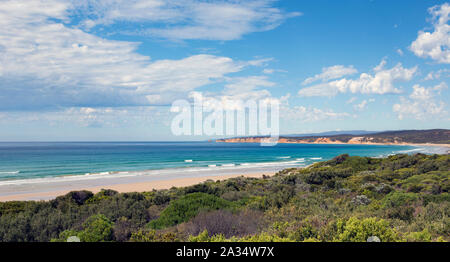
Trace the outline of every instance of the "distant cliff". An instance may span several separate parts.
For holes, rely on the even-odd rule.
[[[406,144],[443,144],[450,145],[450,130],[444,129],[435,129],[431,130],[412,130],[388,131],[363,135],[348,135],[344,134],[340,135],[324,136],[289,137],[280,137],[277,143],[303,143],[326,144],[399,144],[397,145]],[[262,139],[266,139],[266,137],[242,137],[238,138],[219,139],[215,142],[244,143],[260,143]]]

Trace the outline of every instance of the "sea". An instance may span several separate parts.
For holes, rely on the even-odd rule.
[[[176,178],[225,174],[273,172],[292,167],[304,167],[316,162],[327,160],[344,153],[355,156],[381,157],[399,153],[411,153],[423,151],[423,148],[411,146],[383,145],[341,145],[319,144],[279,144],[275,146],[262,146],[257,143],[176,142],[27,142],[2,142],[0,146],[0,186],[40,183],[48,183],[54,181],[70,183],[74,181],[81,180],[112,178],[143,177]]]

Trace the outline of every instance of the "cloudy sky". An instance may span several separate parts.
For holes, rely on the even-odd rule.
[[[101,140],[172,140],[205,138],[173,137],[170,132],[170,123],[175,114],[170,112],[170,104],[177,99],[187,99],[195,91],[214,98],[277,99],[281,102],[281,133],[285,134],[339,130],[380,130],[450,128],[449,103],[450,51],[450,2],[429,0],[415,1],[352,0],[337,1],[244,0],[0,0],[0,141]]]

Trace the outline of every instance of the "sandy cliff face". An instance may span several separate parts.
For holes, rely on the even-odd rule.
[[[277,143],[289,143],[312,144],[406,144],[396,139],[394,141],[390,141],[374,142],[374,137],[354,137],[345,142],[327,137],[321,137],[317,138],[302,139],[292,138],[280,138]],[[222,139],[216,140],[216,142],[237,143],[260,143],[263,138],[253,137],[245,137],[243,138],[238,138]]]
[[[432,129],[434,130],[411,130],[389,131],[365,135],[347,135],[347,134],[327,136],[288,137],[280,137],[278,141],[265,137],[245,137],[225,139],[219,139],[215,142],[242,143],[271,143],[275,142],[282,143],[317,144],[356,144],[389,145],[429,145],[450,147],[450,130]]]
[[[235,143],[259,143],[261,142],[261,138],[231,138],[229,139],[222,139],[216,140],[216,142],[220,142]]]

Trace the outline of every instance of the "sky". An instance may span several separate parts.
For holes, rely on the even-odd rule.
[[[450,51],[450,3],[445,1],[330,0],[306,1],[282,0],[182,0],[1,0],[0,5],[0,141],[140,141],[199,140],[211,138],[207,136],[173,136],[170,128],[174,113],[170,108],[174,100],[191,98],[200,91],[204,96],[219,99],[263,100],[271,98],[280,102],[280,134],[294,134],[341,130],[367,130],[371,131],[413,129],[450,128],[449,103]]]

